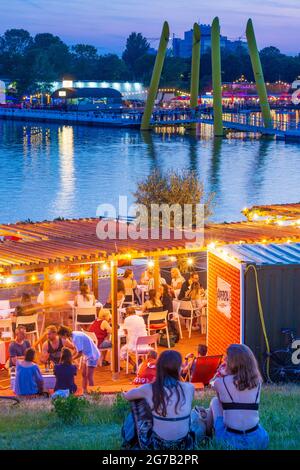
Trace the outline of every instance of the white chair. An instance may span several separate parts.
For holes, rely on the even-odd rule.
[[[27,334],[33,335],[37,336],[36,337],[37,342],[39,339],[38,320],[38,314],[33,314],[35,315],[19,316],[16,319],[16,328],[19,326],[23,326],[25,327]],[[27,325],[34,325],[34,329],[30,331],[27,330]]]
[[[134,305],[135,301],[134,300],[134,293],[132,289],[132,292],[129,294],[125,294],[125,298],[123,299],[122,306],[125,307]],[[125,301],[126,297],[130,297],[130,300],[126,300]]]
[[[13,333],[12,324],[12,320],[10,319],[0,319],[0,330],[2,333],[2,338],[9,338],[12,340],[14,336]]]
[[[189,337],[190,339],[191,335],[193,319],[198,318],[202,315],[199,309],[195,308],[194,307],[192,301],[188,300],[181,300],[178,309],[178,314],[179,318],[189,322],[188,331],[189,329]],[[181,309],[190,312],[190,316],[184,316],[180,314]]]
[[[110,353],[110,357],[111,369],[112,371],[112,363],[111,358],[112,348],[98,348],[98,340],[95,333],[83,330],[82,331],[89,336],[97,347],[100,353],[100,358],[98,362],[98,364],[101,368],[103,360],[103,352],[107,351]]]
[[[129,351],[127,348],[126,357],[126,374],[130,373],[129,372],[129,356],[131,352],[135,353],[136,359],[136,370],[138,370],[138,358],[142,356],[144,357],[148,354],[149,350],[153,349],[153,344],[154,346],[154,350],[157,351],[157,345],[159,337],[158,333],[153,335],[138,337],[137,339],[136,346],[134,351]]]
[[[170,348],[170,342],[169,335],[167,318],[168,316],[168,311],[165,311],[161,312],[149,312],[147,325],[148,333],[150,336],[152,331],[165,330],[166,332],[167,338],[168,348]]]
[[[8,300],[0,300],[0,310],[6,310],[10,309],[10,301]]]
[[[78,326],[78,325],[82,325],[87,326],[92,324],[97,318],[97,309],[96,305],[91,307],[75,307],[74,312],[74,329],[77,330]],[[79,319],[78,321],[78,317],[82,317]],[[92,319],[89,318],[92,317]]]

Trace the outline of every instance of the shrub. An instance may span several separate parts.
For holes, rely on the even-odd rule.
[[[130,405],[128,401],[120,394],[117,394],[115,401],[113,402],[112,409],[112,414],[114,418],[115,419],[120,422],[122,422],[130,411]]]
[[[83,417],[88,404],[87,400],[83,398],[77,397],[71,394],[68,398],[57,397],[53,402],[54,406],[54,410],[58,417],[66,424],[71,424]]]

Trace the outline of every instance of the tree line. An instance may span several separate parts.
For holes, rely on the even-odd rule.
[[[51,82],[70,76],[79,80],[138,81],[149,84],[156,55],[151,53],[150,45],[146,38],[140,33],[132,32],[127,39],[125,49],[121,57],[115,54],[100,55],[95,46],[87,44],[77,44],[73,46],[67,46],[59,37],[49,33],[36,34],[33,38],[29,32],[23,29],[9,29],[0,38],[0,77],[14,80],[19,94],[50,91]],[[291,82],[300,74],[300,54],[293,56],[288,56],[282,53],[275,47],[270,46],[261,50],[260,55],[266,81],[273,82],[279,80]],[[244,75],[247,80],[252,81],[253,77],[250,59],[247,49],[241,46],[234,53],[222,48],[222,82],[231,82]],[[173,57],[169,50],[164,65],[161,80],[161,86],[175,87],[188,90],[190,81],[191,59]],[[201,57],[200,75],[202,91],[211,86],[211,57],[209,49]]]

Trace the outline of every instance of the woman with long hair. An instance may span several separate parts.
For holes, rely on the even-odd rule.
[[[161,311],[163,310],[163,305],[161,301],[161,292],[160,290],[150,289],[149,292],[149,297],[142,306],[142,312]]]
[[[265,449],[269,443],[268,434],[259,422],[259,405],[262,380],[256,359],[252,351],[248,346],[240,344],[232,344],[227,348],[225,363],[220,376],[213,380],[212,385],[217,394],[210,404],[209,417],[210,427],[213,426],[216,440],[227,446],[237,449]]]
[[[76,376],[77,372],[77,366],[73,365],[72,356],[72,352],[69,348],[63,347],[61,356],[60,363],[55,365],[54,370],[54,374],[56,378],[56,382],[55,384],[54,391],[61,390],[69,390],[70,394],[76,393],[77,387],[74,381],[74,377]]]
[[[147,433],[147,437],[143,441],[144,448],[151,450],[191,450],[194,446],[194,440],[190,430],[190,420],[194,395],[194,386],[190,383],[181,382],[180,378],[182,359],[181,355],[177,351],[167,350],[162,353],[157,361],[156,370],[156,380],[151,384],[146,384],[136,389],[133,389],[123,395],[129,401],[139,400],[144,399],[151,411],[152,419],[153,423],[151,431]]]
[[[88,284],[87,283],[83,283],[80,287],[80,292],[75,298],[74,305],[77,307],[90,307],[94,306],[96,301],[93,293],[90,292],[90,289]]]

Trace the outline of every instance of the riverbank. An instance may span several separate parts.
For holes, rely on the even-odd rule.
[[[120,433],[123,420],[128,411],[128,404],[122,400],[116,400],[114,396],[93,396],[90,400],[90,404],[82,414],[78,422],[71,425],[64,424],[53,411],[53,406],[49,400],[33,401],[26,401],[17,406],[1,403],[0,414],[0,449],[13,450],[27,449],[34,450],[78,450],[107,450],[120,449],[121,441]],[[270,437],[270,449],[299,450],[300,446],[299,430],[300,426],[300,417],[298,411],[300,407],[300,387],[295,385],[287,385],[285,386],[265,386],[262,393],[261,404],[261,421],[269,433]],[[196,402],[208,407],[210,399],[214,395],[212,391],[204,391]],[[211,448],[216,449],[218,448],[212,441]]]

